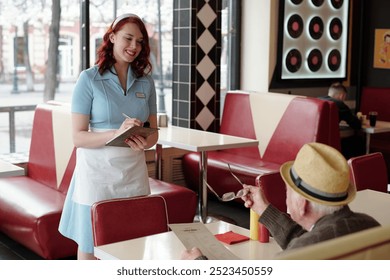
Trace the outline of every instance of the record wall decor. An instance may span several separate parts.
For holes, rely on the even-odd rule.
[[[348,19],[349,1],[337,0],[284,0],[284,7],[283,32],[283,44],[281,56],[281,79],[319,79],[342,78],[346,77],[348,27]]]

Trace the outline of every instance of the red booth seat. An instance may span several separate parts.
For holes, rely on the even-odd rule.
[[[281,164],[290,160],[294,160],[297,153],[304,144],[310,142],[318,142],[328,144],[340,150],[340,139],[337,108],[334,103],[314,98],[274,93],[250,93],[239,91],[233,91],[226,94],[220,129],[220,133],[259,140],[259,147],[247,147],[208,152],[208,163],[207,179],[209,184],[221,195],[227,192],[236,192],[242,187],[230,174],[227,166],[229,162],[235,174],[245,183],[254,185],[257,176],[265,173],[278,172]],[[183,158],[183,168],[187,186],[195,190],[198,190],[199,158],[199,153],[188,153]]]
[[[378,120],[386,121],[390,121],[390,88],[364,87],[362,90],[360,106],[360,111],[368,117],[368,113],[371,111],[378,111]],[[379,133],[371,136],[371,151],[385,151],[390,153],[390,133]]]
[[[71,116],[69,104],[43,104],[37,106],[34,117],[30,150],[26,176],[0,178],[0,230],[14,240],[46,259],[55,259],[64,258],[76,255],[77,247],[73,241],[62,236],[58,231],[58,227],[65,198],[75,165],[75,153],[71,133]],[[152,194],[158,194],[166,199],[169,219],[172,223],[192,222],[195,215],[197,202],[195,192],[184,187],[160,181],[150,178]]]
[[[369,111],[378,111],[378,120],[390,121],[390,112],[389,108],[390,104],[390,88],[367,87],[363,87],[362,89],[360,105],[360,111],[368,116]]]
[[[363,87],[361,95],[360,106],[360,111],[367,116],[370,111],[378,111],[378,120],[386,121],[390,122],[390,88],[368,87]],[[388,171],[388,176],[390,179],[390,133],[379,133],[371,135],[370,148],[370,152],[382,152],[385,159]]]
[[[358,191],[368,189],[370,189],[382,192],[388,192],[388,182],[387,169],[385,161],[383,155],[379,152],[374,152],[376,153],[367,154],[360,156],[350,158],[348,162],[350,169],[350,175],[351,181],[355,186]]]

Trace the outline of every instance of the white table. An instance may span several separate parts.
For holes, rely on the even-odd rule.
[[[349,205],[354,212],[358,212],[365,213],[375,218],[382,225],[390,225],[390,194],[367,189],[367,190],[358,191],[356,197]]]
[[[25,175],[25,171],[24,168],[18,166],[2,160],[0,160],[0,178],[15,176],[21,176]]]
[[[97,258],[104,260],[179,260],[185,247],[172,231],[162,233],[134,239],[95,247],[94,253]],[[258,241],[250,240],[231,245],[227,245],[223,243],[226,248],[241,259],[273,259],[275,255],[283,250],[271,237],[269,243],[261,243]],[[249,237],[249,230],[244,228],[221,221],[217,221],[219,222],[204,224],[213,234],[224,233],[231,230],[235,232]]]
[[[380,121],[378,120],[375,127],[370,127],[369,124],[367,124],[363,125],[362,129],[366,134],[366,153],[367,155],[370,151],[370,142],[371,134],[382,133],[386,132],[390,132],[390,122],[384,121]]]
[[[131,260],[171,260],[180,259],[182,251],[185,249],[183,245],[173,232],[167,232],[158,234],[95,247],[94,253],[97,258],[105,260]],[[356,198],[349,204],[351,209],[356,212],[365,213],[373,217],[383,225],[390,225],[390,194],[369,190],[358,191]],[[225,247],[241,259],[273,259],[277,253],[283,251],[271,236],[269,244],[251,240],[231,245],[224,244]],[[213,234],[226,232],[231,230],[237,233],[249,236],[249,230],[244,228],[221,221],[217,221],[219,222],[204,224]]]
[[[364,123],[361,130],[366,134],[366,153],[367,155],[370,151],[370,144],[371,136],[372,134],[390,132],[390,122],[384,121],[380,121],[378,120],[375,127],[370,127],[369,122],[368,120],[365,124]],[[340,137],[343,138],[349,137],[353,135],[355,133],[353,129],[348,126],[345,122],[341,122],[343,123],[340,123]]]
[[[207,214],[207,187],[204,183],[207,179],[207,152],[209,151],[226,149],[253,146],[258,146],[258,141],[256,140],[239,137],[204,131],[174,126],[169,126],[167,127],[161,127],[159,131],[159,138],[156,147],[157,178],[161,179],[161,161],[162,145],[170,146],[181,149],[200,153],[199,176],[199,191],[198,200],[199,220],[204,223],[211,221]]]

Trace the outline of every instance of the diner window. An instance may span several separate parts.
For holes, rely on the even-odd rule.
[[[29,151],[35,104],[36,105],[44,102],[45,77],[49,62],[55,61],[55,91],[53,99],[62,102],[70,102],[72,89],[79,72],[79,56],[78,47],[80,40],[79,35],[80,1],[76,0],[46,1],[39,1],[26,0],[22,1],[0,1],[0,143],[0,155],[13,155],[21,161],[26,160]],[[51,26],[54,21],[59,21],[59,33],[54,38],[50,38]],[[58,41],[58,46],[53,53],[48,52],[51,39]],[[52,3],[58,7],[61,12],[59,17],[52,16]]]
[[[81,21],[80,7],[81,2],[77,0],[43,1],[38,2],[26,0],[27,1],[1,1],[0,6],[0,105],[0,135],[1,141],[0,154],[15,153],[28,153],[30,143],[32,123],[34,111],[16,111],[12,117],[7,113],[10,107],[22,105],[35,105],[44,102],[43,93],[45,86],[45,76],[49,61],[57,60],[56,73],[57,83],[53,99],[60,102],[70,102],[74,85],[80,72],[82,62],[81,53],[82,38],[80,29]],[[96,60],[96,52],[108,27],[115,17],[128,12],[137,14],[143,19],[148,29],[151,48],[151,57],[153,68],[152,74],[155,81],[157,93],[157,100],[159,113],[166,113],[170,121],[172,109],[172,64],[173,36],[172,32],[173,20],[173,0],[115,0],[111,1],[91,0],[89,4],[89,65],[93,65]],[[231,43],[237,30],[231,28],[234,23],[235,18],[231,16],[235,8],[234,4],[239,0],[223,0],[222,15],[221,89],[222,99],[227,90],[236,89],[232,85],[232,60],[236,62],[235,67],[239,67],[231,50]],[[58,50],[53,54],[48,53],[50,41],[50,26],[56,18],[52,18],[52,3],[59,4],[61,9],[59,23]],[[15,132],[11,134],[10,120],[15,117]]]
[[[220,102],[220,112],[223,112],[224,101],[226,93],[231,90],[236,90],[240,88],[240,47],[239,49],[240,41],[240,24],[241,4],[241,0],[222,0],[221,21],[221,47],[220,74],[221,72],[220,82],[221,86],[220,91],[221,95]]]
[[[100,38],[97,38],[93,41],[95,41],[94,47],[93,45],[94,49],[94,51],[93,52],[95,56],[94,57],[94,61],[98,60],[97,59],[97,53],[98,49],[102,43],[103,42],[103,38],[102,37],[98,37]]]
[[[16,111],[11,114],[7,111],[17,109],[19,105],[35,105],[44,102],[43,93],[45,86],[45,75],[48,64],[53,59],[57,61],[56,72],[57,84],[53,98],[60,102],[70,102],[74,85],[80,72],[82,36],[80,31],[81,19],[80,8],[81,2],[77,0],[45,1],[1,1],[0,6],[0,131],[0,154],[28,153],[29,149],[34,111]],[[172,44],[172,12],[173,0],[115,0],[111,1],[91,0],[89,4],[89,40],[90,52],[89,64],[93,65],[96,60],[96,52],[108,27],[117,15],[131,12],[139,15],[145,22],[149,32],[152,50],[153,76],[156,84],[158,108],[170,115],[171,110]],[[48,53],[50,41],[50,28],[52,21],[52,3],[60,5],[61,10],[59,22],[58,50],[53,54]],[[10,128],[13,119],[14,127]]]
[[[18,67],[25,66],[24,53],[25,37],[15,37],[14,40],[14,46],[15,54],[14,63],[15,67]]]

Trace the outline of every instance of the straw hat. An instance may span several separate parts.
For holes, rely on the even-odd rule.
[[[316,202],[321,204],[333,206],[345,205],[354,199],[356,192],[355,187],[350,183],[349,168],[347,161],[339,151],[327,145],[319,143],[308,143],[301,148],[296,157],[295,161],[287,162],[280,167],[280,172],[285,183],[291,187],[295,191],[310,201]]]

